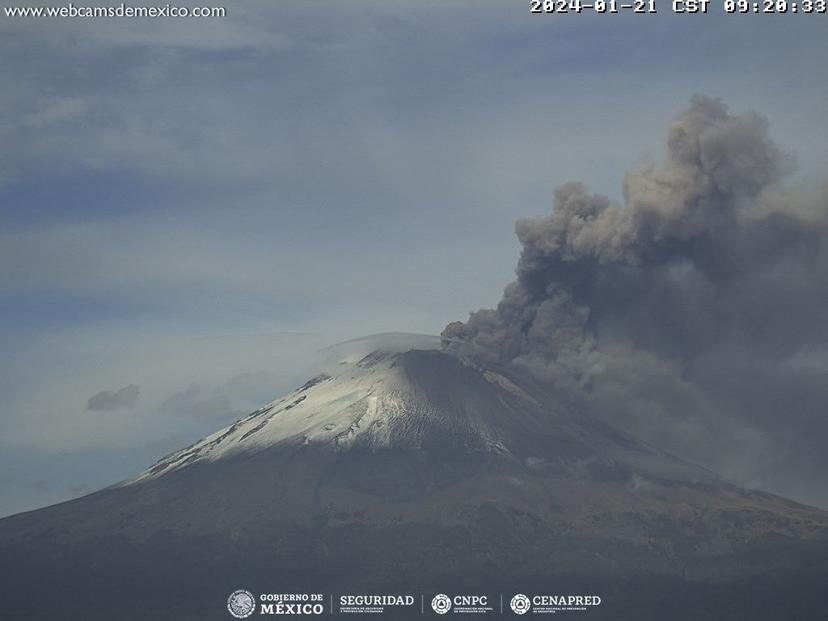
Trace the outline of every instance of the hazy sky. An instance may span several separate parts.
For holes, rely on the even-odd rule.
[[[619,198],[624,171],[662,156],[666,124],[695,92],[724,98],[735,111],[754,109],[769,119],[772,137],[800,160],[794,182],[822,184],[828,131],[823,116],[828,97],[825,15],[672,15],[663,0],[660,15],[530,15],[526,0],[411,1],[282,1],[228,3],[228,18],[198,20],[0,19],[0,449],[0,515],[55,502],[132,475],[156,459],[303,381],[315,349],[336,341],[386,330],[437,333],[449,322],[496,302],[512,275],[519,247],[513,233],[515,219],[549,212],[553,186],[574,179]]]

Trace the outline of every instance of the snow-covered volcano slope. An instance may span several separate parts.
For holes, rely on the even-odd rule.
[[[666,480],[716,481],[714,474],[654,450],[597,421],[574,414],[541,387],[504,369],[477,369],[436,349],[437,339],[412,335],[382,335],[346,343],[329,350],[327,369],[302,386],[189,447],[165,457],[129,483],[145,482],[196,464],[255,454],[267,450],[301,447],[334,452],[437,451],[455,453],[487,453],[534,472],[555,471],[577,478],[591,471],[627,478],[632,485],[644,475]]]
[[[62,618],[111,619],[111,608],[92,614],[77,595],[91,590],[111,599],[120,619],[221,619],[227,615],[215,600],[242,585],[255,591],[342,592],[384,592],[458,588],[525,589],[570,583],[572,589],[620,589],[624,608],[606,607],[606,619],[664,619],[664,611],[650,604],[652,577],[657,575],[670,603],[683,602],[671,619],[717,618],[693,607],[700,595],[698,580],[711,581],[713,592],[739,580],[751,594],[728,619],[777,619],[794,605],[828,606],[828,514],[784,499],[731,485],[705,469],[673,457],[579,411],[513,368],[476,368],[436,348],[435,339],[387,338],[356,341],[327,351],[325,371],[293,391],[210,436],[163,459],[133,479],[74,501],[0,520],[0,600],[22,602],[11,618],[52,619],[55,611],[38,596],[46,589],[62,597]],[[766,584],[785,584],[787,591],[762,600]]]
[[[171,454],[120,487],[120,493],[158,502],[165,510],[157,514],[141,506],[125,531],[141,538],[161,527],[219,536],[229,528],[255,539],[278,525],[306,525],[335,514],[344,523],[383,528],[393,523],[472,525],[482,507],[526,515],[553,531],[651,546],[654,523],[665,540],[680,539],[689,547],[727,552],[735,540],[746,541],[767,536],[817,536],[828,530],[825,514],[767,494],[740,489],[707,470],[669,455],[566,405],[545,387],[509,368],[476,368],[440,350],[434,337],[385,335],[340,345],[327,351],[325,370],[291,392],[187,448]],[[742,521],[741,529],[723,528],[730,518]],[[125,516],[129,513],[120,505],[114,514]]]

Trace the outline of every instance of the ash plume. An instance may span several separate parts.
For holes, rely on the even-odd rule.
[[[481,365],[506,364],[519,366],[558,389],[560,396],[674,451],[718,469],[743,483],[763,486],[826,505],[828,493],[814,475],[828,465],[822,449],[828,430],[825,406],[828,402],[828,204],[825,196],[786,186],[782,181],[794,169],[792,159],[770,140],[766,122],[754,113],[735,115],[719,100],[696,95],[668,129],[666,161],[627,173],[621,205],[572,182],[556,189],[552,214],[517,222],[516,233],[522,245],[516,280],[507,286],[496,309],[474,311],[466,322],[450,323],[441,334],[445,349]]]

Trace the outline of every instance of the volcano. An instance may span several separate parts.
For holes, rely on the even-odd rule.
[[[659,450],[585,413],[514,368],[482,367],[440,350],[437,338],[397,335],[392,338],[365,339],[329,350],[327,368],[302,386],[219,431],[164,458],[134,478],[76,500],[0,520],[0,617],[12,619],[228,619],[226,596],[241,586],[256,592],[369,593],[512,592],[598,593],[603,603],[583,618],[632,619],[816,619],[828,610],[828,513],[759,491],[742,489],[704,468]]]

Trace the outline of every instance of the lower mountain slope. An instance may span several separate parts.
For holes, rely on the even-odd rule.
[[[758,491],[745,490],[581,413],[512,369],[477,368],[438,350],[403,350],[386,347],[338,363],[293,392],[191,446],[166,457],[135,478],[77,500],[0,520],[0,600],[12,619],[228,619],[223,602],[229,592],[242,586],[255,592],[414,593],[460,590],[594,592],[605,600],[589,617],[615,619],[810,619],[828,608],[828,513]]]

